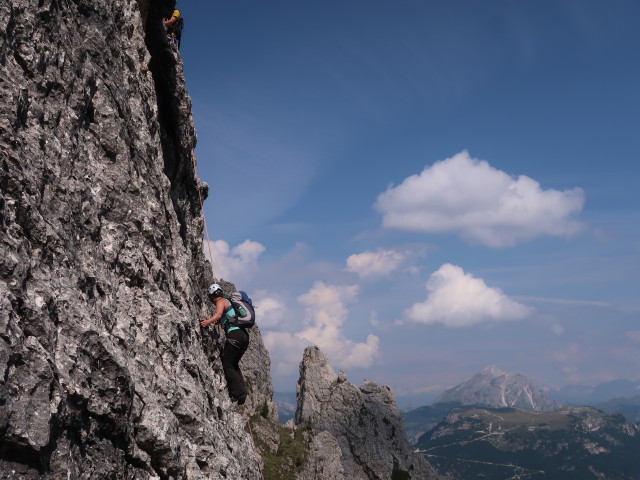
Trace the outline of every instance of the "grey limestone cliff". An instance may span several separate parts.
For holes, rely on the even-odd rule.
[[[206,282],[198,187],[190,156],[196,140],[179,55],[167,44],[161,17],[174,6],[172,1],[99,0],[7,0],[0,3],[0,349],[0,471],[4,478],[133,479],[260,478],[259,467],[243,418],[230,403],[219,360],[220,338],[213,338],[199,327],[198,318],[211,314],[202,293]],[[260,341],[246,361],[268,365]],[[270,400],[268,386],[254,402],[259,405]],[[253,381],[265,382],[264,366]]]
[[[376,479],[409,478],[426,480],[438,478],[433,469],[420,454],[413,452],[403,433],[401,418],[391,391],[388,386],[380,386],[367,380],[359,388],[348,382],[343,372],[335,374],[325,354],[316,347],[307,347],[300,368],[300,379],[298,385],[298,405],[296,415],[296,425],[310,430],[312,439],[307,468],[298,478],[305,479]]]

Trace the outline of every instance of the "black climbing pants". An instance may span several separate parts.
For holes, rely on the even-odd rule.
[[[230,395],[233,400],[247,394],[244,379],[239,366],[239,362],[249,345],[249,335],[244,329],[232,330],[226,334],[226,340],[222,356],[222,364],[225,377],[227,382]]]

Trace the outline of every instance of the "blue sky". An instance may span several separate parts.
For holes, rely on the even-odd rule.
[[[355,384],[367,378],[390,386],[398,394],[428,392],[457,384],[488,365],[528,375],[540,386],[552,387],[578,382],[593,384],[615,378],[640,379],[640,302],[638,292],[640,246],[639,155],[640,139],[640,4],[633,1],[473,1],[361,0],[317,2],[242,0],[210,2],[178,2],[185,19],[182,53],[198,138],[198,174],[211,187],[205,210],[211,236],[215,272],[252,294],[272,360],[272,373],[277,391],[294,391],[302,348],[317,343]]]

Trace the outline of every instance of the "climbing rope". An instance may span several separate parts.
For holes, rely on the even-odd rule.
[[[244,408],[244,412],[246,417],[246,421],[252,441],[254,453],[260,474],[262,480],[264,480],[264,476],[262,470],[261,464],[259,460],[260,457],[257,451],[255,441],[252,430],[249,416],[249,412],[246,406]]]
[[[200,212],[202,216],[204,228],[206,235],[207,244],[209,255],[209,263],[211,267],[212,279],[216,282],[216,277],[213,264],[213,258],[211,248],[211,243],[210,239],[205,215],[204,214],[203,202],[200,185],[200,181],[197,172],[195,154],[193,148],[191,152],[194,178],[196,181],[198,194],[200,206]],[[218,336],[220,336],[219,327],[216,325],[214,328]]]
[[[195,178],[197,185],[198,194],[200,205],[200,210],[203,220],[204,227],[205,231],[209,255],[209,262],[211,266],[212,276],[215,281],[216,277],[213,265],[213,258],[211,248],[211,244],[207,225],[203,207],[203,201],[201,191],[199,178],[197,174],[195,154],[192,148],[191,154],[192,158],[194,178]]]
[[[191,152],[194,177],[196,181],[200,205],[200,209],[203,220],[209,255],[209,259],[211,267],[213,279],[215,280],[216,278],[213,265],[213,259],[209,234],[204,213],[202,196],[201,193],[199,178],[197,174],[195,154],[193,148]],[[244,410],[246,421],[252,441],[252,444],[254,453],[260,474],[262,480],[264,480],[260,459],[261,458],[257,452],[255,440],[252,430],[248,410],[245,405]]]

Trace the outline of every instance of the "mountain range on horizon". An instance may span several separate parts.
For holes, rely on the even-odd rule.
[[[594,385],[576,384],[571,384],[558,388],[547,390],[548,395],[555,400],[565,405],[593,405],[605,402],[615,398],[632,398],[640,395],[640,381],[634,381],[626,379],[614,379]]]
[[[563,392],[574,392],[583,394],[585,399],[591,398],[598,401],[574,402],[559,402],[557,397],[553,398],[551,394],[559,391],[546,392],[535,386],[531,381],[521,374],[505,372],[494,366],[489,366],[471,377],[470,379],[441,393],[429,404],[404,410],[403,422],[406,434],[411,442],[416,442],[420,436],[432,429],[441,422],[452,408],[463,406],[482,406],[496,408],[510,407],[531,411],[550,411],[565,406],[590,406],[611,414],[622,414],[631,424],[640,421],[640,395],[633,396],[636,383],[628,380],[611,381],[593,387],[579,386],[565,386]]]
[[[640,470],[636,455],[640,439],[637,425],[627,423],[621,415],[611,415],[590,407],[567,407],[548,412],[530,411],[508,408],[457,407],[452,409],[445,419],[419,439],[415,446],[437,470],[439,474],[449,478],[472,480],[490,479],[495,480],[635,480],[639,478]]]
[[[547,396],[564,406],[581,406],[585,405],[596,406],[614,399],[630,399],[640,395],[640,382],[627,379],[615,379],[596,384],[569,384],[561,386],[540,386]],[[438,403],[438,399],[446,390],[431,390],[427,392],[413,393],[402,393],[396,395],[399,408],[406,412],[424,406]]]
[[[493,365],[487,367],[464,382],[445,391],[434,400],[433,404],[446,403],[457,403],[461,405],[480,405],[499,408],[506,407],[537,411],[547,411],[560,407],[559,403],[553,400],[541,389],[534,385],[532,381],[522,374],[506,372]]]
[[[637,450],[640,406],[640,395],[625,399],[620,398],[595,406],[561,406],[522,374],[505,372],[494,366],[489,366],[462,383],[444,392],[435,399],[434,403],[405,413],[403,420],[404,429],[410,441],[442,475],[448,478],[507,480],[513,479],[530,480],[541,478],[552,480],[616,479],[623,480],[636,479],[639,472],[633,452]],[[633,382],[619,381],[590,390],[604,396],[609,392],[634,392]]]
[[[533,386],[534,390],[541,390],[546,397],[560,406],[591,406],[602,410],[608,413],[622,413],[631,423],[640,420],[640,381],[634,381],[626,379],[616,379],[594,385],[578,384],[569,384],[561,387],[549,388]],[[399,410],[404,412],[405,417],[410,416],[421,416],[435,405],[441,404],[464,405],[465,401],[459,398],[450,398],[454,390],[459,393],[465,384],[467,392],[472,388],[471,381],[476,375],[481,376],[481,372],[507,373],[495,366],[490,366],[473,376],[468,380],[446,390],[423,392],[416,394],[395,394]],[[279,405],[280,421],[284,423],[295,415],[295,391],[284,392],[274,392],[274,401]],[[439,415],[443,407],[439,406],[434,415]],[[512,376],[521,374],[506,374]]]
[[[403,419],[405,432],[410,442],[415,443],[424,434],[439,424],[453,408],[464,406],[480,406],[494,408],[514,408],[531,411],[549,411],[560,407],[559,403],[551,399],[527,377],[518,373],[505,372],[492,364],[476,374],[469,379],[443,392],[435,398],[431,405],[426,405],[405,412]]]

